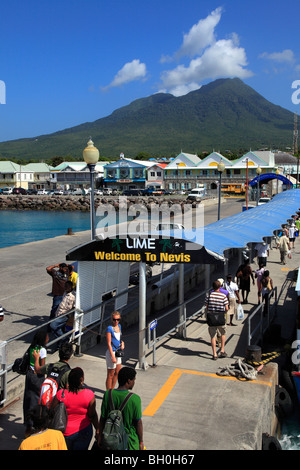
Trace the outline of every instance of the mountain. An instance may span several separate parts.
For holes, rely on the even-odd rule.
[[[239,79],[219,79],[183,96],[175,97],[170,94],[159,93],[146,98],[139,99],[124,107],[117,109],[107,117],[50,134],[28,139],[20,139],[0,143],[0,157],[31,159],[46,159],[55,156],[71,156],[82,159],[82,151],[90,135],[103,158],[110,159],[117,159],[122,151],[128,157],[133,158],[140,152],[146,152],[152,155],[177,155],[182,150],[189,153],[195,153],[230,150],[234,152],[240,149],[246,150],[267,147],[274,148],[292,146],[294,117],[293,113],[268,101],[253,89],[245,84]]]

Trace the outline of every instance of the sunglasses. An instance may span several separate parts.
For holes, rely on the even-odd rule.
[[[119,323],[120,319],[118,318],[119,319],[114,318],[113,317],[112,321],[118,321]]]

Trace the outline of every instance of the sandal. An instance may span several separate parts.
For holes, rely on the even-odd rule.
[[[218,356],[213,356],[212,358],[213,360],[217,360],[218,358]]]
[[[222,351],[219,355],[220,358],[224,358],[227,357],[227,353],[223,352]]]

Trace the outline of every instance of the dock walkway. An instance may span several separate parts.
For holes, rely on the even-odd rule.
[[[228,357],[213,362],[207,326],[203,318],[190,320],[187,329],[187,337],[184,341],[173,335],[163,340],[156,351],[156,366],[152,367],[152,351],[147,356],[148,370],[138,370],[134,392],[141,396],[143,413],[144,441],[147,450],[178,451],[260,449],[262,432],[271,433],[269,418],[277,377],[277,360],[273,361],[264,366],[262,375],[258,375],[256,380],[242,381],[232,377],[216,375],[218,371],[244,357],[247,345],[246,324],[247,316],[257,305],[257,285],[251,287],[248,305],[244,305],[245,321],[227,327],[226,350]],[[47,320],[52,298],[48,297],[51,281],[44,267],[62,260],[67,249],[88,240],[88,233],[83,233],[70,237],[60,237],[42,242],[36,242],[15,247],[2,249],[0,270],[2,287],[1,303],[8,312],[4,321],[0,325],[0,336],[2,340],[17,335],[27,322],[26,329],[38,323]],[[281,337],[290,339],[294,329],[296,309],[295,285],[290,278],[291,271],[298,268],[300,261],[300,243],[297,239],[292,256],[285,267],[279,264],[279,252],[275,249],[271,250],[267,268],[280,295],[277,312],[276,323],[281,325]],[[70,362],[72,367],[80,366],[84,371],[86,385],[95,392],[98,415],[105,387],[106,372],[105,353],[105,340],[79,357],[73,357]],[[0,450],[17,450],[24,437],[22,395],[0,411]],[[138,324],[123,332],[126,346],[125,364],[135,367],[138,360]],[[56,356],[48,356],[48,362],[53,362]],[[251,268],[258,268],[255,258]],[[20,343],[20,351],[24,349],[24,344]],[[188,294],[195,295],[195,290]]]

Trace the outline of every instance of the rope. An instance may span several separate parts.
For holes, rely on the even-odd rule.
[[[240,380],[242,379],[251,380],[256,380],[257,376],[257,372],[253,366],[243,363],[241,359],[238,359],[238,360],[235,364],[231,366],[227,366],[220,371],[216,373],[219,376],[231,376],[236,378]]]

